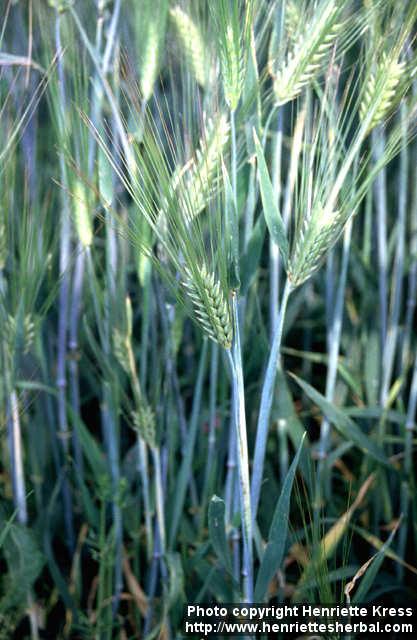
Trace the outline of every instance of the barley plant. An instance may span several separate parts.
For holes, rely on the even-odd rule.
[[[0,552],[0,638],[44,638],[184,638],[185,605],[231,603],[412,605],[416,603],[417,496],[415,471],[417,390],[416,306],[417,302],[417,4],[408,0],[3,0],[0,22]]]

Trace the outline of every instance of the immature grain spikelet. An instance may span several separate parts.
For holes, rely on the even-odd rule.
[[[306,216],[300,228],[296,233],[293,251],[289,262],[288,271],[288,276],[294,288],[297,287],[307,280],[319,267],[327,252],[335,242],[341,231],[343,229],[344,221],[339,211],[326,211],[324,207],[319,207],[311,215]]]
[[[228,106],[233,111],[237,108],[242,91],[245,75],[248,50],[250,42],[250,32],[253,14],[253,0],[218,0],[213,6],[213,14],[219,48],[219,54],[225,99]]]
[[[168,0],[143,0],[135,4],[137,11],[136,15],[139,56],[139,64],[140,86],[145,103],[151,98],[155,82],[159,72],[159,68],[165,37],[168,8]]]
[[[229,306],[222,288],[220,281],[216,279],[214,274],[209,272],[204,264],[202,267],[192,272],[188,268],[186,271],[186,277],[183,284],[186,290],[187,294],[193,305],[196,320],[208,337],[222,346],[226,349],[230,349],[233,335]]]
[[[207,47],[200,30],[198,26],[188,13],[187,13],[178,5],[170,9],[170,17],[176,29],[185,59],[198,84],[202,87],[206,87],[207,81],[207,68],[206,51]]]
[[[150,447],[155,447],[156,441],[155,416],[153,412],[147,403],[143,402],[135,411],[132,411],[132,415],[133,427]]]
[[[91,246],[93,238],[93,232],[88,200],[85,188],[81,180],[76,180],[73,193],[74,197],[73,204],[74,202],[74,221],[76,230],[79,240],[84,247],[88,247]]]
[[[127,341],[125,334],[118,329],[116,327],[113,331],[113,352],[115,357],[124,371],[128,374],[130,373],[130,368],[128,348]]]
[[[7,341],[11,350],[14,351],[19,350],[24,354],[29,353],[35,338],[35,326],[32,315],[30,313],[23,316],[23,322],[19,315],[15,317],[9,314],[5,325],[5,332],[8,339]]]
[[[288,0],[285,7],[285,27],[288,37],[291,38],[295,34],[296,34],[301,24],[302,18],[302,14],[300,4],[297,0]]]
[[[406,62],[400,61],[395,57],[390,57],[384,52],[383,52],[374,72],[369,74],[364,92],[364,96],[360,105],[360,117],[363,122],[370,110],[374,111],[370,122],[368,126],[368,132],[382,122],[390,110],[395,100],[396,92],[406,69]]]
[[[290,11],[289,20],[291,31],[289,35],[287,52],[282,61],[275,69],[272,63],[273,88],[277,104],[281,105],[296,98],[312,81],[323,69],[342,27],[342,23],[340,20],[341,6],[333,0],[324,0],[311,20],[301,19],[296,11]],[[297,29],[294,34],[293,28]]]

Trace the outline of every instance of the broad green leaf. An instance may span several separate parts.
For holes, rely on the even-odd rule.
[[[306,394],[322,411],[344,438],[353,442],[365,453],[373,458],[381,464],[392,469],[393,468],[386,457],[383,451],[368,437],[361,431],[354,421],[350,418],[341,410],[336,407],[310,385],[293,374],[290,374],[293,378]]]
[[[273,240],[278,246],[282,256],[284,267],[287,268],[289,253],[289,246],[283,221],[277,206],[263,151],[258,138],[254,129],[254,137],[257,160],[258,168],[258,173],[263,207],[266,223],[271,236]]]
[[[284,481],[281,493],[279,497],[273,517],[269,533],[268,540],[261,562],[257,577],[255,589],[255,602],[262,602],[266,596],[269,584],[275,574],[280,567],[283,559],[288,531],[288,523],[291,492],[301,452],[303,447],[304,436]]]
[[[208,513],[208,523],[210,539],[213,548],[218,558],[225,569],[231,574],[232,572],[232,568],[226,536],[225,519],[225,505],[224,501],[214,494],[211,500]]]

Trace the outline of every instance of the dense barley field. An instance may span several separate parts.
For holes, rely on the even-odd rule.
[[[417,299],[417,4],[411,0],[0,0],[0,639],[183,638],[185,604],[257,603],[368,604],[417,607],[417,504],[415,471],[417,387],[416,303]]]

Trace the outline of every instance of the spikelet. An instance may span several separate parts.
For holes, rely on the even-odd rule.
[[[253,15],[253,0],[216,0],[212,8],[216,33],[218,40],[220,64],[223,83],[224,99],[232,112],[237,108],[243,88],[246,70],[247,59]]]
[[[173,187],[178,191],[181,209],[187,213],[190,220],[194,219],[207,205],[216,187],[216,180],[221,156],[227,144],[229,137],[229,125],[225,114],[221,114],[215,122],[211,119],[207,122],[205,135],[200,141],[195,157],[185,165],[173,180]]]
[[[302,14],[300,5],[299,1],[293,0],[288,0],[285,7],[285,27],[287,35],[291,39],[298,31],[300,27],[302,18]]]
[[[231,110],[236,110],[239,101],[243,86],[244,68],[239,45],[236,42],[236,38],[232,26],[228,25],[226,33],[225,46],[222,52],[221,61],[223,76],[225,99]]]
[[[113,352],[115,357],[124,371],[129,374],[130,370],[129,363],[129,358],[126,335],[125,335],[118,329],[113,329]]]
[[[230,349],[233,335],[229,306],[219,280],[218,282],[213,273],[209,273],[205,265],[197,270],[197,277],[188,269],[186,269],[186,277],[183,283],[189,298],[193,304],[194,308],[194,312],[196,320],[208,337],[226,349]]]
[[[375,110],[368,128],[368,132],[384,120],[391,108],[395,99],[396,91],[406,68],[406,63],[395,58],[391,58],[384,52],[382,55],[375,72],[370,73],[366,86],[363,99],[360,105],[360,118],[362,123],[371,109]]]
[[[84,186],[80,180],[77,180],[74,188],[74,221],[76,230],[79,240],[84,247],[88,247],[91,246],[93,238],[93,231],[86,191]]]
[[[159,68],[164,42],[166,27],[168,7],[168,0],[141,0],[137,5],[138,35],[139,58],[140,86],[144,101],[146,102],[151,98],[155,82],[159,72]]]
[[[26,314],[20,327],[17,318],[9,314],[6,321],[5,332],[8,339],[9,347],[14,350],[19,349],[25,354],[29,352],[33,344],[35,336],[35,325],[31,314]]]
[[[155,416],[148,404],[143,401],[140,406],[134,411],[132,411],[132,415],[133,427],[150,447],[155,447],[156,441]]]
[[[185,59],[198,84],[204,88],[207,84],[207,70],[208,66],[206,62],[206,45],[200,30],[197,25],[190,16],[178,5],[170,9],[170,18],[175,26],[180,44],[181,44]]]
[[[273,88],[277,104],[281,105],[296,98],[312,81],[321,71],[339,34],[342,24],[338,21],[339,9],[335,2],[328,2],[327,6],[318,17],[313,25],[300,22],[302,29],[298,28],[297,35],[291,33],[289,40],[289,48],[284,60],[277,70],[273,72]],[[294,14],[291,18],[298,19]]]
[[[290,260],[288,270],[288,276],[294,288],[299,286],[309,278],[319,267],[326,254],[336,240],[343,228],[344,221],[342,216],[339,211],[328,211],[324,208],[320,207],[317,212],[312,213],[310,216],[306,216],[300,228],[296,233],[294,244],[294,248]]]

